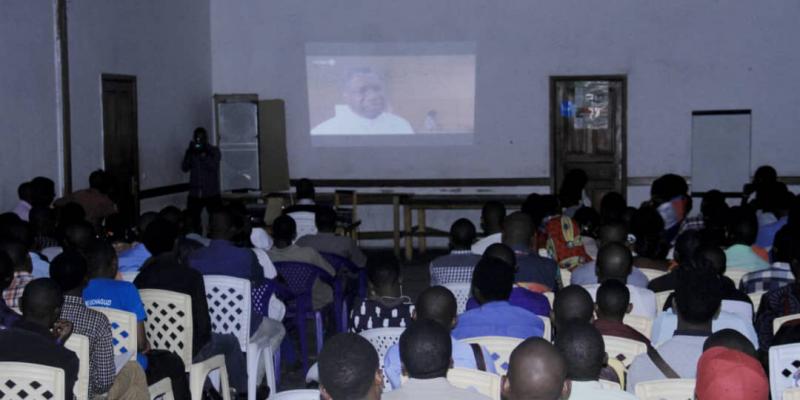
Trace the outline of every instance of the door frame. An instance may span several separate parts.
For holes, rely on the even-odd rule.
[[[133,143],[133,147],[132,152],[134,156],[133,167],[135,171],[134,182],[134,187],[132,191],[134,199],[134,212],[138,217],[140,210],[140,179],[139,151],[138,118],[138,86],[137,77],[132,75],[101,73],[101,96],[100,100],[101,110],[101,127],[102,151],[103,159],[102,166],[105,171],[107,167],[106,151],[105,106],[103,101],[104,89],[104,83],[107,81],[114,81],[131,83],[133,88],[132,93],[134,104],[132,122],[133,120],[133,130],[136,135],[136,139]]]
[[[549,77],[549,95],[550,119],[549,123],[550,129],[549,137],[550,141],[550,170],[551,192],[557,195],[557,187],[560,183],[557,181],[558,161],[557,157],[558,151],[556,144],[556,120],[559,116],[556,105],[556,83],[563,81],[603,80],[612,81],[620,81],[622,85],[621,101],[622,113],[622,123],[620,140],[616,143],[618,158],[614,161],[620,165],[620,190],[623,197],[627,199],[628,178],[627,173],[627,98],[628,82],[627,75],[621,74],[616,75],[612,74],[604,75],[554,75]]]

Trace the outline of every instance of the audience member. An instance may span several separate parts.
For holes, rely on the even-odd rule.
[[[503,203],[496,201],[490,201],[484,204],[481,213],[481,227],[485,235],[471,246],[472,253],[479,255],[483,255],[485,251],[490,245],[502,242],[502,237],[503,225],[506,214],[506,209]]]
[[[8,288],[14,278],[14,266],[12,260],[7,255],[0,251],[0,290],[4,290]],[[0,301],[0,330],[12,327],[19,319],[21,316],[10,308],[6,301]]]
[[[336,277],[336,271],[317,251],[309,247],[302,247],[292,242],[296,239],[297,230],[295,221],[289,216],[284,215],[275,219],[273,226],[274,245],[272,249],[268,251],[269,258],[275,263],[286,262],[295,262],[306,263],[317,267],[332,277]],[[317,310],[322,308],[333,301],[333,291],[331,287],[320,279],[316,279],[312,291],[312,300],[314,309]]]
[[[4,286],[3,297],[6,304],[11,307],[19,307],[19,301],[27,284],[33,280],[31,258],[24,244],[18,241],[6,241],[0,243],[0,253],[4,253],[10,261],[13,269],[13,279],[8,285]]]
[[[413,320],[430,320],[438,323],[450,331],[454,328],[457,322],[456,309],[457,311],[456,300],[453,294],[445,288],[440,286],[434,286],[423,291],[418,298],[413,316]],[[488,351],[480,345],[474,344],[468,344],[451,337],[453,367],[475,369],[493,373],[497,373]],[[383,371],[393,389],[401,387],[401,376],[402,372],[399,348],[396,344],[389,348],[384,359]]]
[[[566,361],[568,372],[567,376],[571,383],[571,389],[570,400],[614,400],[637,399],[637,397],[615,389],[606,389],[599,381],[603,367],[607,361],[604,341],[600,332],[588,322],[580,321],[571,321],[558,336],[554,344]]]
[[[12,211],[15,214],[23,221],[29,221],[29,213],[32,207],[32,203],[31,205],[33,195],[32,191],[33,189],[31,182],[22,182],[18,187],[17,192],[19,201]]]
[[[557,293],[554,299],[551,317],[557,336],[560,330],[564,330],[569,323],[573,321],[592,322],[594,317],[594,305],[591,296],[583,287],[576,285],[571,285],[564,288]]]
[[[401,363],[409,378],[400,388],[384,394],[383,398],[389,400],[405,399],[422,400],[460,399],[467,400],[480,400],[489,398],[469,390],[457,388],[449,383],[446,378],[447,372],[452,363],[452,340],[448,329],[436,322],[431,320],[419,319],[404,331],[399,340],[399,349]]]
[[[471,281],[472,273],[475,266],[482,257],[471,252],[471,246],[475,239],[476,235],[476,230],[474,225],[468,219],[462,218],[455,221],[451,226],[449,235],[450,239],[450,253],[436,258],[431,262],[429,269],[431,286],[441,285],[451,283],[466,283]]]
[[[652,380],[681,378],[690,379],[695,377],[697,362],[701,355],[704,342],[712,332],[712,319],[719,309],[721,302],[721,284],[717,275],[708,269],[687,269],[678,274],[678,285],[675,292],[675,303],[678,318],[677,327],[672,337],[650,349],[648,353],[637,356],[628,369],[627,391],[633,393],[636,383]]]
[[[362,268],[366,266],[367,258],[359,248],[356,242],[349,236],[340,236],[335,234],[336,226],[336,212],[330,207],[321,207],[319,211],[315,213],[315,221],[318,233],[311,235],[306,235],[297,239],[296,245],[303,247],[310,247],[320,253],[328,253],[337,255],[350,260],[358,267]]]
[[[756,348],[750,340],[738,331],[731,329],[722,329],[710,335],[704,344],[703,351],[719,346],[739,351],[755,358],[757,354]]]
[[[63,347],[63,344],[71,334],[73,328],[70,322],[58,319],[64,299],[60,286],[50,279],[43,278],[35,280],[29,284],[22,298],[22,319],[9,329],[0,330],[0,361],[23,362],[44,365],[62,369],[64,373],[64,387],[67,392],[66,398],[72,398],[72,390],[78,377],[79,363],[78,357],[72,352]]]
[[[31,180],[31,204],[35,207],[43,207],[50,208],[56,196],[54,181],[46,177],[38,176]]]
[[[625,222],[625,218],[624,216],[628,208],[628,206],[624,196],[618,192],[612,192],[605,193],[601,200],[600,209],[601,224],[605,225],[610,223],[621,222]]]
[[[89,188],[76,191],[56,201],[55,205],[59,206],[70,202],[74,202],[82,206],[86,213],[86,220],[91,223],[95,228],[100,227],[103,220],[113,214],[117,213],[117,206],[109,196],[113,183],[112,177],[102,170],[94,170],[89,177]]]
[[[755,324],[759,339],[760,347],[766,349],[771,345],[773,334],[773,319],[792,314],[800,313],[800,282],[797,278],[800,273],[800,236],[793,234],[789,249],[791,253],[788,256],[789,264],[792,273],[795,278],[794,283],[775,289],[769,291],[763,295],[756,317]]]
[[[31,273],[34,278],[49,276],[49,261],[43,256],[33,250],[34,240],[33,233],[28,223],[21,220],[13,214],[4,214],[13,218],[6,218],[0,225],[0,240],[5,241],[10,241],[19,242],[23,244],[29,256],[31,264]]]
[[[316,200],[315,189],[312,181],[306,178],[304,178],[297,181],[295,185],[295,191],[296,201],[294,205],[288,207],[283,210],[284,215],[296,212],[308,212],[315,213],[322,208],[316,204]]]
[[[377,353],[374,347],[365,339],[358,335],[350,333],[340,333],[327,340],[319,356],[319,375],[321,398],[325,400],[348,400],[352,399],[377,400],[381,398],[383,382]]]
[[[628,239],[627,234],[627,230],[623,224],[619,222],[613,222],[600,227],[598,236],[596,242],[598,249],[609,243],[618,243],[626,245]],[[596,260],[589,261],[574,269],[571,274],[570,284],[582,285],[598,284],[596,272]],[[631,273],[627,278],[627,283],[639,287],[648,287],[648,279],[637,267],[633,267]]]
[[[582,207],[575,213],[574,220],[580,225],[581,239],[587,254],[592,260],[596,258],[598,249],[598,246],[596,240],[601,220],[600,215],[594,208],[588,207]]]
[[[64,228],[63,250],[65,251],[69,250],[83,254],[88,247],[93,243],[97,236],[93,227],[88,221],[80,221],[70,224]]]
[[[657,210],[648,206],[644,206],[639,209],[632,211],[629,232],[633,235],[635,239],[632,250],[636,255],[633,261],[633,265],[642,269],[646,268],[662,271],[667,271],[671,266],[670,261],[666,259],[670,246],[670,242],[665,236],[664,222],[661,216]]]
[[[529,337],[539,337],[543,335],[544,323],[538,316],[522,308],[512,305],[508,301],[512,291],[514,280],[514,272],[513,268],[501,260],[493,258],[483,258],[475,267],[472,285],[472,294],[481,307],[467,311],[460,315],[456,327],[453,331],[453,337],[460,339],[483,336],[505,336],[525,339]]]
[[[150,224],[158,218],[158,214],[154,212],[145,212],[139,216],[137,227],[137,241],[128,249],[121,252],[119,256],[119,266],[120,272],[132,272],[139,271],[147,260],[152,256],[143,242],[144,234]]]
[[[671,271],[651,281],[646,287],[654,292],[673,291],[677,284],[677,277],[678,271],[682,268],[688,268],[695,251],[702,245],[702,234],[696,230],[688,230],[679,234],[676,240],[673,255],[673,260],[676,265]]]
[[[515,280],[520,285],[537,292],[551,291],[557,288],[558,265],[552,260],[539,256],[538,251],[534,248],[535,238],[532,230],[533,224],[530,216],[521,212],[515,212],[505,218],[502,237],[503,243],[513,249],[517,257],[517,270]]]
[[[559,190],[558,199],[563,211],[563,215],[574,218],[575,214],[579,209],[591,207],[591,200],[585,192],[585,187],[588,182],[588,177],[585,171],[581,169],[571,169],[566,173],[561,186]]]
[[[597,261],[596,270],[597,279],[601,284],[609,280],[617,280],[621,282],[626,282],[629,275],[631,274],[633,258],[629,249],[620,243],[612,242],[602,247],[599,252]],[[653,319],[656,315],[656,302],[654,293],[647,289],[627,284],[630,294],[630,301],[633,306],[631,314],[645,317]],[[594,299],[600,284],[593,284],[584,286]]]
[[[383,327],[405,327],[410,321],[415,307],[408,296],[403,296],[400,280],[400,269],[396,262],[385,262],[367,267],[369,286],[368,298],[364,299],[355,299],[353,305],[350,321],[350,332],[358,333],[364,330]]]
[[[221,156],[219,149],[209,143],[206,130],[202,127],[197,127],[193,133],[193,138],[186,151],[181,166],[182,171],[190,173],[189,192],[187,200],[187,211],[193,215],[193,220],[196,224],[195,229],[202,231],[200,224],[200,217],[204,207],[209,214],[222,206],[220,194],[219,172]]]
[[[724,347],[713,347],[704,351],[697,364],[697,375],[695,388],[695,399],[700,400],[766,400],[770,398],[769,380],[763,368],[757,359],[752,356],[736,350]]]
[[[768,291],[778,289],[794,282],[794,277],[790,265],[794,243],[799,243],[797,238],[800,233],[790,227],[783,227],[775,236],[771,252],[773,261],[770,268],[762,270],[751,272],[743,276],[740,283],[740,288],[746,293],[752,293],[760,291]]]
[[[727,268],[729,268],[752,271],[760,270],[769,268],[769,264],[765,257],[756,253],[753,247],[755,242],[758,230],[758,224],[756,216],[753,212],[745,208],[739,207],[734,207],[731,211],[727,226],[727,237],[730,245],[725,251],[727,262]]]
[[[40,207],[31,208],[29,215],[29,223],[34,237],[33,250],[40,252],[49,258],[48,254],[48,250],[52,248],[59,248],[60,246],[55,233],[56,228],[55,223],[55,217],[52,209]]]
[[[502,397],[509,400],[565,400],[570,398],[571,382],[567,377],[568,367],[565,359],[553,345],[541,338],[529,338],[514,349],[511,354],[507,373],[502,380]]]
[[[520,307],[537,315],[548,317],[551,311],[550,304],[546,296],[540,293],[531,291],[525,288],[519,286],[515,283],[509,298],[509,304]],[[511,248],[501,243],[496,243],[489,246],[483,254],[483,258],[489,257],[498,259],[513,267],[515,271],[517,267],[515,253]],[[480,306],[474,297],[470,297],[467,302],[465,309],[470,310]]]
[[[597,317],[594,322],[594,326],[603,335],[620,337],[637,341],[644,343],[650,347],[650,340],[637,330],[624,323],[624,316],[631,311],[632,305],[630,302],[630,293],[627,286],[615,279],[605,281],[598,289],[595,310]]]
[[[788,190],[784,184],[780,183],[770,185],[769,193],[772,213],[777,219],[775,222],[759,226],[755,244],[764,249],[768,250],[772,247],[776,233],[782,228],[787,225],[791,208],[794,201],[794,195]]]

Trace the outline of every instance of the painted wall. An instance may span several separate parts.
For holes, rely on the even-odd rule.
[[[59,164],[57,146],[57,125],[55,49],[54,3],[46,1],[8,0],[0,3],[0,143],[0,210],[4,211],[13,208],[17,201],[17,187],[21,182],[29,180],[35,176],[46,176],[58,182]]]
[[[681,0],[666,2],[607,1],[603,2],[506,0],[502,2],[474,0],[427,1],[357,0],[334,2],[323,0],[211,0],[212,85],[214,93],[256,93],[262,98],[283,98],[287,105],[287,142],[291,177],[356,178],[524,177],[549,175],[549,120],[548,77],[552,75],[603,74],[624,74],[628,76],[628,176],[656,176],[669,171],[685,175],[690,174],[691,111],[701,109],[753,109],[752,166],[771,162],[782,175],[800,175],[800,163],[795,161],[795,151],[800,145],[800,94],[795,83],[800,79],[800,57],[796,42],[800,3],[793,0],[780,0],[767,7],[760,3]],[[477,41],[476,144],[470,147],[316,148],[310,146],[304,50],[306,42],[363,42],[404,42]]]
[[[145,0],[132,2],[68,1],[73,152],[73,184],[76,189],[88,186],[88,176],[91,171],[104,165],[102,123],[101,73],[135,75],[137,79],[140,188],[144,189],[186,182],[189,178],[180,171],[180,163],[195,126],[211,127],[212,110],[210,68],[209,6],[207,1],[189,0]]]

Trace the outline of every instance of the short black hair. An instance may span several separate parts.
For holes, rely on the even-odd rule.
[[[679,263],[690,261],[692,257],[697,250],[703,243],[701,231],[696,230],[687,230],[677,236],[674,249],[674,260]]]
[[[315,213],[315,224],[319,231],[334,231],[336,227],[336,223],[337,217],[336,211],[331,207],[320,207]]]
[[[624,220],[624,215],[628,207],[624,196],[618,192],[611,191],[605,194],[602,198],[600,204],[600,212],[601,222],[604,224],[611,222],[620,222]]]
[[[623,244],[616,242],[611,242],[602,246],[599,250],[597,255],[596,266],[598,281],[603,281],[611,279],[616,279],[622,282],[627,282],[627,278],[630,274],[632,270],[633,258],[631,251]]]
[[[138,219],[137,224],[137,228],[140,239],[144,234],[150,224],[159,217],[159,213],[154,212],[150,211],[141,214]]]
[[[146,249],[154,256],[166,253],[175,249],[175,243],[178,237],[178,228],[167,220],[162,218],[157,218],[149,223],[143,235],[142,241]]]
[[[485,224],[491,226],[496,226],[501,227],[503,223],[504,219],[506,215],[506,208],[504,204],[498,201],[489,201],[484,204],[481,212],[481,216]]]
[[[628,231],[626,226],[621,222],[616,221],[612,222],[609,222],[601,226],[598,231],[598,243],[604,244],[614,242],[625,244],[628,239]]]
[[[11,239],[13,240],[5,240],[0,243],[0,253],[5,254],[11,262],[15,271],[23,271],[27,266],[27,262],[30,256],[26,247],[25,244],[20,241]]]
[[[582,234],[594,237],[601,223],[600,215],[593,207],[581,207],[574,213],[573,219],[580,225]]]
[[[377,352],[373,346],[364,338],[359,335],[351,333],[340,333],[327,340],[318,358],[319,376],[320,384],[333,399],[340,400],[358,400],[364,398],[373,384],[376,373],[380,366]]]
[[[596,296],[596,303],[599,310],[604,316],[620,320],[625,317],[624,316],[630,303],[630,292],[626,285],[615,279],[611,279],[606,281],[599,286]]]
[[[732,207],[729,213],[727,228],[728,239],[731,244],[744,244],[750,246],[756,242],[758,230],[758,220],[754,211],[745,207]]]
[[[470,248],[476,237],[476,228],[472,222],[465,218],[460,218],[451,225],[449,236],[450,234],[450,239],[453,246],[459,249]]]
[[[298,180],[295,186],[296,191],[296,195],[298,199],[315,199],[315,191],[313,183],[310,179],[303,178]]]
[[[235,234],[236,222],[237,217],[230,208],[221,208],[211,212],[209,218],[209,232],[208,237],[216,239],[223,239],[227,240],[232,238]]]
[[[727,260],[724,251],[719,247],[712,245],[702,245],[694,253],[690,261],[692,268],[711,270],[721,276],[725,274]]]
[[[420,379],[429,379],[445,377],[450,366],[452,354],[452,343],[449,330],[433,320],[417,319],[401,334],[399,341],[400,360],[411,378]]]
[[[428,319],[439,323],[449,330],[453,321],[457,314],[457,303],[454,294],[449,290],[442,286],[435,286],[427,289],[422,292],[417,299],[415,306],[416,315],[418,319]]]
[[[64,244],[66,248],[70,248],[82,252],[89,246],[96,237],[94,228],[92,224],[85,220],[83,221],[75,222],[65,227],[64,234]]]
[[[772,252],[775,263],[776,262],[792,262],[792,250],[797,237],[800,236],[800,233],[791,227],[785,226],[776,233],[773,243]]]
[[[764,165],[757,168],[754,174],[753,181],[761,184],[773,182],[777,180],[777,172],[775,168],[769,165]]]
[[[92,277],[104,277],[113,278],[113,274],[117,271],[113,271],[113,265],[114,261],[117,257],[114,247],[109,243],[103,240],[96,240],[86,249],[85,254],[89,276]]]
[[[722,284],[721,277],[712,268],[696,267],[691,269],[678,269],[677,275],[678,281],[674,295],[678,316],[691,323],[705,323],[711,320],[720,308],[722,297]]]
[[[173,206],[167,206],[163,208],[158,212],[158,217],[164,218],[179,227],[182,223],[182,214],[181,210],[177,207]]]
[[[594,313],[594,303],[590,294],[586,289],[578,285],[569,285],[556,293],[553,303],[553,313],[555,317],[554,323],[558,329],[573,320],[577,320],[589,322],[592,318]]]
[[[515,268],[516,270],[517,263],[516,259],[516,255],[512,249],[508,246],[502,243],[494,243],[486,248],[482,256],[484,258],[495,258],[500,260]]]
[[[44,320],[49,318],[54,320],[57,318],[56,309],[61,307],[63,303],[63,291],[58,283],[54,280],[50,278],[38,278],[30,282],[26,285],[21,298],[20,305],[23,316],[27,317],[31,317],[38,320]]]
[[[15,268],[14,264],[8,255],[4,252],[0,252],[0,292],[8,288],[12,281],[14,277]]]
[[[604,342],[601,334],[590,322],[573,320],[569,322],[558,334],[555,341],[555,346],[566,359],[568,370],[568,377],[573,380],[580,381],[593,381],[598,379],[604,364],[606,355]]]
[[[82,254],[76,251],[67,249],[63,252],[54,258],[50,265],[49,271],[50,277],[61,287],[62,291],[67,292],[82,286],[86,281],[88,269],[86,260]]]
[[[5,214],[0,223],[0,240],[10,240],[22,242],[27,249],[32,249],[34,242],[34,235],[29,223],[21,220],[16,214],[10,213]]]
[[[514,212],[507,216],[504,221],[503,232],[502,234],[503,242],[508,245],[530,245],[531,239],[533,235],[533,225],[538,223],[529,214],[521,212]]]
[[[293,218],[287,215],[281,215],[274,220],[272,226],[274,239],[288,242],[292,242],[295,238],[297,229],[296,224]]]
[[[17,190],[18,198],[27,202],[30,203],[32,195],[32,184],[29,182],[24,182],[19,185]]]
[[[472,282],[473,289],[477,292],[475,297],[483,303],[493,301],[507,301],[509,298],[513,289],[515,274],[513,267],[498,259],[489,257],[489,258],[484,257],[478,262],[473,271]]]
[[[375,287],[386,287],[399,282],[400,276],[400,269],[397,263],[392,261],[378,263],[368,266],[367,271],[368,280]]]
[[[724,347],[742,352],[751,356],[757,358],[757,355],[755,347],[751,341],[741,333],[733,329],[728,328],[715,332],[706,339],[703,346],[703,352],[713,347]]]
[[[663,234],[665,227],[664,222],[660,214],[655,208],[648,206],[643,206],[633,212],[630,224],[630,232],[636,237],[636,241],[634,245],[635,251],[639,256],[658,259],[664,259],[668,253],[669,249],[669,244]]]
[[[110,177],[103,169],[99,169],[92,172],[89,177],[89,186],[94,189],[102,193],[107,193],[110,191],[111,185]]]
[[[81,222],[86,220],[86,213],[83,207],[79,204],[75,202],[69,202],[58,208],[58,219],[57,224],[62,229],[72,224]]]

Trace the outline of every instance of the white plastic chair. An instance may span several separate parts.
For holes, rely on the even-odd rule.
[[[723,311],[735,314],[740,317],[747,322],[753,322],[753,307],[751,304],[744,301],[730,300],[722,300],[720,310]]]
[[[796,343],[776,346],[772,346],[769,350],[769,375],[771,395],[773,400],[781,400],[785,389],[794,388],[798,387],[797,377],[800,376],[800,369],[794,365],[800,365],[800,344]]]
[[[627,368],[633,362],[636,357],[640,354],[646,353],[647,347],[644,343],[624,338],[604,335],[605,350],[609,358],[614,358],[622,362]]]
[[[466,343],[476,343],[486,348],[495,364],[496,370],[501,375],[507,373],[508,365],[511,353],[523,340],[517,338],[493,336],[482,336],[461,340]]]
[[[256,390],[258,382],[258,368],[259,358],[263,359],[267,383],[272,393],[277,392],[274,357],[277,353],[277,349],[273,349],[269,343],[269,338],[260,338],[255,342],[251,341],[250,333],[251,319],[251,285],[249,280],[221,275],[204,276],[205,287],[212,327],[212,331],[216,333],[230,333],[235,335],[239,341],[242,351],[246,353],[248,381],[248,400],[255,400]]]
[[[473,369],[459,368],[448,369],[447,380],[454,386],[475,391],[494,400],[501,400],[501,380],[499,375]]]
[[[618,383],[602,379],[600,379],[599,382],[601,385],[603,389],[610,390],[621,390],[620,384]]]
[[[651,281],[660,277],[668,273],[665,271],[658,270],[649,268],[640,268],[639,270],[647,277],[648,281]]]
[[[319,390],[303,389],[297,390],[292,390],[275,393],[274,395],[270,396],[270,399],[277,400],[320,400],[320,394]]]
[[[378,354],[381,369],[383,369],[383,361],[390,347],[399,342],[400,335],[404,332],[405,328],[392,327],[390,328],[375,328],[362,331],[359,334],[370,342],[376,350]],[[387,377],[384,374],[384,391],[388,391],[392,389]]]
[[[157,382],[152,385],[150,385],[148,389],[151,400],[174,400],[174,394],[172,388],[172,383],[170,378],[165,378]]]
[[[695,391],[695,379],[665,379],[661,380],[646,381],[638,383],[635,388],[635,395],[641,400],[693,400]]]
[[[767,291],[759,291],[748,294],[752,302],[754,311],[757,312],[760,305],[760,304],[762,297]]]
[[[783,324],[787,322],[800,319],[800,313],[796,314],[792,314],[781,317],[775,318],[773,321],[773,334],[777,334],[778,331]]]
[[[78,334],[71,334],[67,341],[64,343],[64,347],[74,353],[78,357],[79,363],[78,376],[73,390],[76,400],[85,400],[89,398],[90,361],[90,344],[89,340],[86,336]],[[1,372],[0,376],[4,376]]]
[[[121,272],[120,275],[122,279],[123,280],[132,283],[138,275],[140,271],[136,270],[138,271]]]
[[[727,268],[725,274],[725,276],[729,277],[733,282],[737,288],[739,287],[742,277],[747,274],[753,271],[750,270],[733,268]]]
[[[190,392],[193,400],[200,400],[202,396],[202,391],[205,380],[211,371],[218,369],[221,383],[220,393],[224,400],[230,400],[230,394],[227,369],[226,370],[224,355],[218,355],[198,363],[192,363],[192,346],[193,332],[191,299],[189,295],[164,290],[152,289],[143,289],[139,291],[148,317],[145,326],[146,335],[152,348],[173,351],[182,358],[190,378]]]
[[[562,285],[565,287],[569,285],[570,285],[571,279],[571,271],[565,268],[561,268],[559,269]]]
[[[623,323],[628,325],[649,339],[650,339],[652,334],[653,320],[645,317],[635,315],[627,314],[624,316]]]
[[[467,302],[470,296],[471,288],[471,283],[449,283],[441,285],[451,291],[456,299],[457,305],[457,314],[460,315],[465,311]]]
[[[89,307],[92,309],[102,313],[107,317],[111,325],[112,335],[112,341],[114,348],[114,355],[131,354],[131,360],[135,360],[138,352],[138,332],[136,315],[132,313],[120,310],[104,307]]]
[[[783,400],[800,400],[800,388],[792,388],[784,390],[783,395]]]
[[[36,400],[42,399],[53,400],[62,400],[73,397],[66,394],[65,385],[65,374],[62,369],[36,364],[16,362],[0,362],[0,391],[4,394],[3,398],[16,399],[22,398]],[[25,396],[21,395],[23,391]]]
[[[555,294],[554,292],[544,292],[543,294],[547,299],[552,310]]]
[[[674,291],[664,291],[660,292],[656,292],[655,294],[656,298],[657,314],[663,312],[664,306],[666,304],[667,300],[669,297]]]
[[[550,342],[552,338],[552,326],[550,318],[538,315],[537,315],[543,322],[544,323],[543,334],[542,338]]]
[[[308,235],[313,235],[318,233],[318,230],[316,226],[315,213],[311,212],[303,211],[299,211],[286,214],[291,217],[295,221],[296,225],[296,236],[295,240],[303,236]]]

